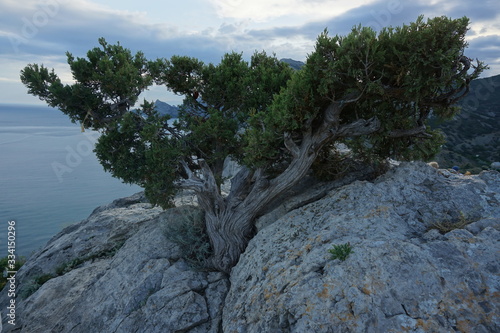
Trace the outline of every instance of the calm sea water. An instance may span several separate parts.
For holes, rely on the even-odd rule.
[[[138,186],[127,185],[105,172],[92,151],[98,133],[90,131],[82,133],[79,125],[71,123],[67,117],[58,110],[42,106],[29,106],[0,104],[0,257],[7,255],[7,221],[16,220],[16,254],[28,257],[31,253],[44,245],[47,241],[64,227],[86,218],[96,207],[110,202],[117,198],[128,196],[141,190]]]

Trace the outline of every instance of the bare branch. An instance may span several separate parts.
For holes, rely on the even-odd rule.
[[[194,190],[198,192],[202,190],[204,185],[202,180],[198,177],[196,175],[191,169],[185,161],[181,161],[180,163],[187,175],[187,178],[179,180],[177,183],[178,186],[182,188]]]
[[[290,151],[293,157],[297,157],[299,154],[299,148],[295,143],[291,137],[291,134],[287,132],[285,133],[284,134],[284,144],[286,148]]]
[[[462,55],[457,59],[457,65],[453,69],[455,72],[458,68],[458,63],[462,63],[463,67],[460,72],[453,75],[452,80],[458,80],[462,77],[466,80],[462,83],[449,91],[438,96],[425,101],[425,104],[429,106],[434,106],[451,105],[456,103],[463,98],[469,93],[470,83],[473,79],[477,77],[481,67],[479,60],[477,60],[477,66],[472,65],[471,61],[472,59]],[[468,76],[467,73],[471,67],[474,68],[474,72]]]
[[[330,123],[337,123],[338,121],[341,110],[342,110],[341,105],[339,102],[332,102],[327,108],[325,111],[325,122]]]
[[[133,105],[132,101],[128,98],[126,98],[110,105],[110,110],[113,111],[118,110],[120,114],[121,115],[122,115],[127,111],[129,107]]]
[[[246,167],[242,167],[238,173],[231,179],[231,187],[230,192],[227,198],[228,205],[236,206],[244,200],[250,191],[251,187],[249,186],[251,182],[251,177],[252,179],[253,175],[252,171]]]
[[[461,71],[453,76],[454,79],[458,78],[467,73],[471,66],[471,63],[469,58],[463,55],[458,58],[457,63],[462,63],[464,67],[463,68]],[[455,66],[453,71],[457,70],[458,66]]]
[[[264,175],[264,170],[262,168],[258,168],[252,175],[251,180],[251,182],[255,182],[261,177]]]
[[[215,178],[207,162],[203,159],[199,159],[198,162],[200,166],[203,175],[204,181],[207,185],[206,187],[211,188],[218,188],[216,184]]]
[[[225,202],[220,192],[220,190],[213,173],[208,164],[204,159],[199,159],[198,162],[200,166],[203,177],[203,181],[202,179],[203,186],[202,190],[197,192],[198,201],[204,210],[213,210],[217,211],[225,209]],[[207,202],[206,206],[202,203]]]
[[[358,93],[352,93],[345,96],[345,98],[337,101],[332,101],[332,103],[325,109],[324,114],[324,119],[327,124],[338,123],[339,117],[341,112],[343,108],[349,104],[357,102],[362,96],[364,92]]]
[[[197,177],[196,177],[194,173],[189,166],[185,161],[181,161],[181,165],[188,176],[188,179],[199,178]]]
[[[375,117],[374,117],[367,120],[361,119],[351,123],[342,126],[337,129],[331,129],[332,135],[339,137],[350,137],[366,135],[373,133],[379,130],[381,125],[380,121]]]
[[[431,137],[433,136],[425,132],[426,128],[425,124],[420,126],[409,129],[403,130],[394,130],[390,132],[389,132],[388,136],[391,138],[395,138],[413,136],[427,137]]]

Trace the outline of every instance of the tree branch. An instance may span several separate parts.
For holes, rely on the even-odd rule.
[[[457,63],[462,63],[464,67],[461,71],[453,76],[453,80],[454,79],[458,78],[467,73],[471,66],[471,63],[469,58],[463,55],[461,55],[458,59]],[[453,69],[455,72],[458,68],[458,66],[455,66]]]
[[[339,119],[340,113],[342,109],[341,104],[340,102],[332,102],[326,109],[324,113],[325,122],[329,123],[329,124],[333,123],[337,123]]]
[[[396,138],[412,136],[428,137],[432,137],[433,136],[425,132],[426,128],[425,124],[420,126],[409,129],[403,130],[394,130],[390,132],[389,131],[388,137],[392,138]]]
[[[193,190],[197,192],[202,191],[203,187],[203,182],[191,169],[185,161],[181,161],[180,163],[187,175],[187,178],[179,180],[177,184],[180,187]]]
[[[298,157],[299,153],[299,148],[295,143],[292,138],[290,133],[286,132],[284,134],[284,143],[285,147],[289,150],[293,157]]]
[[[324,116],[325,121],[329,124],[338,122],[340,113],[344,107],[351,103],[357,102],[363,96],[363,92],[358,93],[360,94],[354,93],[348,94],[344,99],[336,101],[332,101],[332,103],[325,109]]]
[[[234,207],[238,205],[244,200],[250,191],[251,187],[250,185],[253,174],[249,168],[243,166],[240,170],[231,180],[231,187],[230,192],[226,200],[229,206],[233,206]]]
[[[381,125],[380,121],[375,116],[367,120],[361,119],[351,123],[342,126],[337,129],[331,129],[332,134],[337,137],[350,137],[366,135],[373,133],[379,130]]]
[[[220,210],[224,210],[226,205],[225,201],[220,192],[220,190],[213,173],[208,164],[204,159],[199,159],[198,161],[203,177],[201,181],[203,185],[201,191],[197,191],[197,196],[199,205],[206,211],[213,211],[216,215]]]

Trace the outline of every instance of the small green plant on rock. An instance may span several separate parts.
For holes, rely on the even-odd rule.
[[[338,259],[342,261],[345,261],[350,254],[353,253],[353,248],[349,242],[348,243],[337,245],[333,245],[333,248],[329,250],[332,256],[331,259],[333,260]]]

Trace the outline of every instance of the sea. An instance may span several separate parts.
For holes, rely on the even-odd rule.
[[[15,240],[15,254],[26,258],[42,247],[55,235],[65,227],[87,218],[96,207],[109,203],[118,198],[129,196],[142,190],[140,187],[123,183],[103,170],[93,151],[94,145],[99,135],[98,132],[86,130],[82,132],[80,125],[71,123],[68,117],[59,110],[45,106],[0,104],[0,258],[8,254],[7,242]],[[15,235],[7,232],[9,224],[15,228]]]

